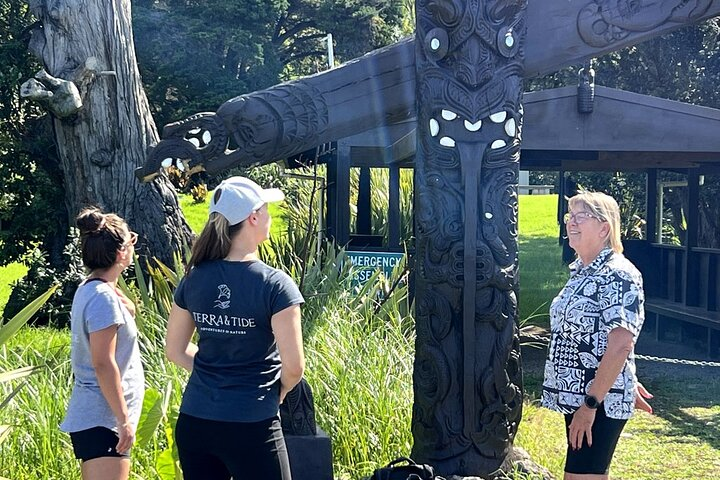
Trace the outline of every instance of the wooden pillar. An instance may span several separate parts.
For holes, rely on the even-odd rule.
[[[357,207],[356,226],[355,230],[357,234],[366,235],[372,234],[372,225],[371,218],[372,214],[371,201],[371,176],[369,167],[361,167],[359,177],[359,188],[357,200]]]
[[[400,247],[400,168],[395,164],[389,165],[389,189],[388,194],[389,200],[388,223],[389,223],[388,246],[392,250]]]
[[[416,2],[416,53],[417,143],[415,186],[417,247],[416,280],[416,356],[414,364],[413,459],[434,465],[440,475],[485,476],[501,467],[511,450],[522,409],[522,379],[517,321],[517,196],[519,165],[525,12],[527,2],[521,0],[468,2],[461,0],[444,0],[435,2]]]
[[[699,276],[700,269],[699,260],[699,256],[694,250],[698,245],[699,203],[699,172],[696,167],[695,169],[689,169],[687,174],[688,186],[688,210],[686,219],[687,223],[685,262],[683,274],[685,278],[685,304],[691,306],[698,306],[700,298],[699,293],[701,283]]]
[[[337,233],[338,227],[337,223],[338,209],[337,195],[338,175],[338,171],[337,152],[333,152],[332,159],[327,163],[326,186],[326,233],[328,240],[337,241]]]
[[[342,142],[338,142],[337,149],[334,155],[335,160],[328,163],[327,208],[327,221],[328,237],[334,239],[338,246],[344,246],[348,244],[349,240],[350,210],[350,148]]]
[[[646,180],[646,238],[649,243],[656,243],[660,241],[658,233],[658,209],[662,209],[662,205],[658,205],[658,170],[654,168],[647,171]]]

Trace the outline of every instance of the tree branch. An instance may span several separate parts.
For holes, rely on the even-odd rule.
[[[304,30],[308,28],[316,28],[315,22],[311,21],[304,21],[300,22],[284,32],[277,37],[280,43],[284,43],[287,39]]]

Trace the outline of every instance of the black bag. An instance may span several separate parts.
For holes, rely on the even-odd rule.
[[[432,466],[424,464],[416,464],[412,459],[405,457],[401,457],[394,460],[384,467],[375,470],[370,480],[434,480],[436,477]],[[407,465],[396,465],[404,461]]]

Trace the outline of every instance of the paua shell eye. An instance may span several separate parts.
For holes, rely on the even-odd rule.
[[[448,51],[448,39],[447,32],[441,28],[436,28],[429,31],[426,35],[424,41],[424,45],[426,53],[431,60],[437,61],[445,57]]]
[[[497,45],[499,53],[508,58],[515,56],[519,48],[519,38],[513,28],[509,27],[503,27],[498,31],[497,38]]]

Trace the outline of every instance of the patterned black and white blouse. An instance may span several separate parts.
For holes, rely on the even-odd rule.
[[[578,259],[570,265],[571,277],[552,303],[550,310],[551,342],[545,367],[542,398],[542,406],[566,414],[572,414],[581,405],[591,385],[600,362],[607,347],[608,333],[616,327],[623,327],[632,333],[636,342],[644,320],[644,294],[641,274],[633,264],[622,255],[605,248],[587,267]],[[635,366],[633,350],[629,356],[621,372],[603,401],[607,417],[618,419],[629,419],[634,410]]]

